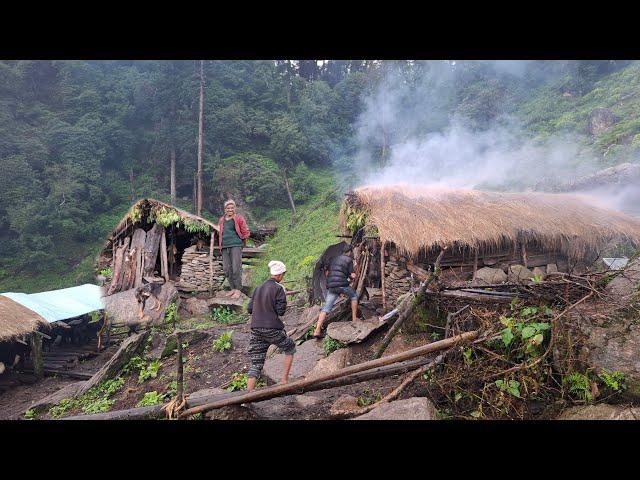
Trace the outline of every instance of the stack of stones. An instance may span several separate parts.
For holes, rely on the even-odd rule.
[[[390,255],[385,263],[385,293],[388,304],[394,304],[399,296],[404,294],[410,290],[411,284],[411,273],[406,268],[406,259],[392,254]]]
[[[202,291],[209,290],[210,286],[215,290],[220,289],[225,279],[221,257],[214,257],[213,264],[213,286],[210,285],[209,251],[197,252],[195,245],[186,249],[182,257],[182,267],[180,279],[178,286],[186,290]]]

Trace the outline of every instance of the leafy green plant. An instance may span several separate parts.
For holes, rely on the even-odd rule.
[[[121,376],[114,379],[108,380],[104,382],[98,386],[98,392],[105,395],[110,396],[120,389],[124,384],[125,380]]]
[[[334,339],[327,335],[324,339],[323,343],[323,347],[325,352],[325,356],[329,356],[333,352],[338,349],[346,347],[346,344]]]
[[[218,323],[228,325],[244,322],[247,318],[234,312],[231,308],[224,306],[219,307],[213,307],[211,315],[212,319]]]
[[[563,383],[568,386],[570,395],[579,400],[589,403],[593,400],[593,397],[591,389],[591,382],[587,374],[585,374],[578,372],[573,372],[563,378]]]
[[[247,381],[248,379],[247,374],[243,373],[235,372],[232,377],[231,384],[225,389],[230,392],[241,390],[247,390]],[[256,387],[266,386],[266,383],[262,380],[257,380]]]
[[[375,392],[377,393],[370,392],[368,388],[366,388],[361,396],[358,397],[357,402],[358,407],[365,407],[373,404],[379,402],[382,398],[381,392]]]
[[[107,268],[103,269],[98,273],[108,279],[112,277],[113,273],[111,267],[109,267]]]
[[[144,359],[138,356],[133,356],[125,365],[121,371],[126,375],[142,369],[145,367],[146,363]]]
[[[159,205],[152,208],[151,215],[155,222],[162,226],[166,228],[175,223],[177,223],[182,219],[178,213],[175,209],[167,207],[163,205]]]
[[[625,383],[625,376],[623,372],[615,371],[610,373],[603,369],[601,373],[597,375],[607,387],[616,392],[621,391],[626,389],[627,387]]]
[[[158,404],[163,403],[166,397],[166,394],[160,394],[156,391],[152,391],[150,392],[146,392],[141,400],[137,404],[138,407],[158,405]]]
[[[184,228],[187,232],[192,233],[209,233],[210,229],[209,225],[200,221],[189,218],[185,218],[183,221]]]
[[[464,361],[466,365],[470,365],[473,361],[472,357],[473,353],[473,349],[471,348],[463,348],[462,350]]]
[[[51,407],[48,412],[51,417],[55,419],[59,418],[66,414],[70,410],[74,407],[75,403],[73,399],[62,399],[58,404]]]
[[[233,331],[226,331],[222,334],[214,341],[213,346],[214,351],[223,352],[232,348],[232,337]]]
[[[170,323],[174,322],[178,320],[178,311],[176,302],[171,302],[167,307],[165,311],[165,322]]]
[[[138,380],[138,383],[142,383],[150,378],[156,378],[159,370],[162,364],[159,360],[153,360],[147,365],[140,369]]]
[[[501,332],[501,338],[505,347],[523,347],[523,352],[518,352],[517,357],[521,357],[525,355],[529,357],[534,357],[540,355],[540,348],[544,341],[545,337],[544,332],[550,329],[550,323],[546,322],[525,322],[516,320],[514,317],[507,317],[501,316],[500,321],[505,327]],[[527,307],[524,317],[535,315],[539,312],[536,307]],[[516,339],[518,344],[513,344]]]
[[[519,391],[520,382],[514,380],[510,380],[506,382],[502,380],[495,380],[495,384],[500,390],[508,393],[518,398],[521,398],[520,389]]]
[[[30,420],[37,418],[37,415],[35,410],[34,409],[30,409],[25,412],[24,417],[25,419]]]
[[[108,398],[101,398],[82,404],[82,411],[87,414],[101,413],[109,411],[111,407],[115,402],[115,401]]]

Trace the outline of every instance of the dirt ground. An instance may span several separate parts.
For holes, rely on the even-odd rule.
[[[210,388],[227,386],[235,373],[246,373],[249,366],[247,351],[250,333],[249,322],[232,325],[217,325],[201,330],[207,337],[186,347],[183,354],[185,361],[184,367],[185,393]],[[329,419],[331,406],[342,394],[365,399],[378,399],[385,396],[401,382],[402,374],[321,391],[310,392],[303,395],[294,395],[258,402],[247,406],[251,418],[264,419],[295,419],[300,420]],[[110,398],[115,401],[110,411],[134,408],[147,392],[168,393],[172,381],[176,379],[176,353],[161,359],[161,366],[156,377],[139,384],[137,371],[125,377],[125,384]],[[30,385],[16,387],[0,396],[0,419],[21,419],[28,408],[38,400],[77,380],[64,378],[49,377]],[[381,330],[361,344],[350,346],[350,365],[371,360],[385,332]],[[399,335],[389,345],[386,355],[406,350],[431,341],[424,333]],[[81,363],[80,368],[85,371],[96,371],[115,351],[118,345],[111,345],[108,350],[98,356]],[[213,342],[218,335],[233,330],[231,349],[223,353],[213,351]],[[69,410],[65,416],[82,414],[81,409]],[[192,328],[199,323],[199,319],[191,319],[188,324]],[[37,419],[50,419],[49,413],[43,412]],[[204,318],[200,320],[210,325],[211,321]]]

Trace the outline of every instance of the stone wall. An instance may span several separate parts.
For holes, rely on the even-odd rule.
[[[389,256],[385,263],[385,290],[386,300],[388,305],[394,305],[399,296],[409,291],[411,284],[411,274],[406,268],[406,259],[390,252]]]
[[[186,249],[182,257],[182,269],[178,288],[186,290],[203,291],[209,290],[211,286],[209,283],[210,279],[209,252],[197,252],[195,245]],[[225,279],[221,257],[214,256],[213,265],[213,290],[219,290]]]

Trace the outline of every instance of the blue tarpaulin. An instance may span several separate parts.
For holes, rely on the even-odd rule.
[[[104,309],[103,294],[102,288],[96,285],[89,284],[85,284],[80,286],[32,294],[18,293],[9,292],[1,294],[35,312],[45,319],[50,323],[75,317],[94,311]]]

